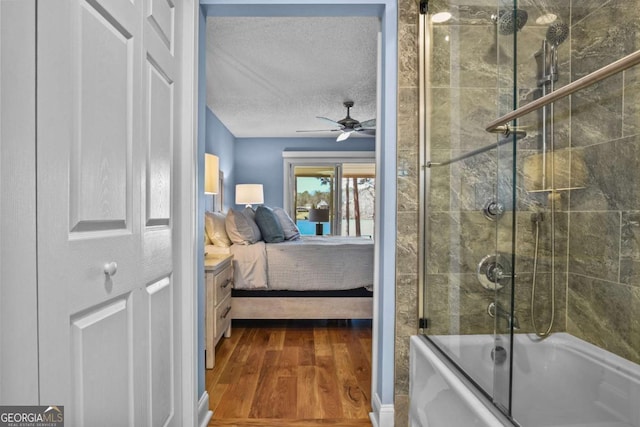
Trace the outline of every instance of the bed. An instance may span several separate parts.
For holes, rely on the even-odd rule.
[[[248,208],[243,211],[231,209],[225,214],[207,212],[205,218],[206,236],[212,244],[205,246],[205,253],[211,255],[229,253],[233,255],[234,283],[232,293],[232,319],[372,319],[372,291],[374,280],[374,239],[363,237],[320,236],[301,236],[295,223],[282,208],[272,208],[261,206],[255,210]]]
[[[234,273],[233,306],[233,319],[372,319],[373,253],[373,239],[367,238],[328,236],[303,236],[298,239],[279,243],[267,243],[260,241],[250,245],[240,245],[234,244],[227,248],[207,246],[207,251],[211,253],[227,252],[233,254]]]
[[[279,243],[267,243],[260,241],[250,245],[234,244],[227,248],[206,246],[207,253],[233,253],[234,276],[233,303],[232,314],[235,319],[372,319],[372,295],[374,264],[374,244],[371,238],[328,236],[303,236],[298,239]]]

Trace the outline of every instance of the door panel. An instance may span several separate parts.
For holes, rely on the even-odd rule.
[[[151,394],[150,399],[151,415],[150,426],[164,426],[174,411],[173,381],[174,375],[174,369],[173,356],[175,349],[171,324],[174,310],[173,289],[170,278],[165,278],[147,287],[149,319],[149,374],[151,386]]]
[[[72,354],[73,397],[70,409],[75,413],[76,425],[94,426],[104,424],[106,420],[113,425],[124,426],[133,425],[131,386],[133,382],[131,376],[131,337],[132,330],[130,297],[126,295],[102,307],[92,309],[72,319]],[[110,396],[107,404],[97,396]],[[103,346],[106,341],[110,346]]]
[[[79,98],[73,114],[76,119],[71,157],[71,208],[70,229],[77,232],[124,228],[131,223],[131,212],[130,199],[132,187],[131,164],[132,145],[133,71],[133,46],[138,40],[133,41],[131,23],[117,20],[102,8],[97,9],[86,3],[81,11],[79,24],[80,38],[78,57],[71,72],[77,73],[79,84],[76,94]]]
[[[173,43],[174,13],[175,10],[173,2],[166,0],[150,0],[150,13],[148,18],[153,28],[156,30],[159,37],[169,50],[172,50]]]
[[[168,226],[170,217],[171,175],[172,132],[173,102],[173,81],[160,69],[158,64],[147,58],[148,100],[148,126],[149,134],[147,158],[146,213],[146,226],[152,226],[161,225]]]
[[[150,13],[143,21],[143,31],[145,42],[144,64],[145,84],[143,88],[143,139],[145,143],[145,158],[143,180],[143,207],[145,217],[143,247],[145,261],[142,270],[144,283],[154,283],[171,274],[172,240],[171,216],[172,202],[172,155],[174,148],[176,114],[175,109],[175,81],[178,65],[175,52],[170,49],[171,43],[166,43],[155,20],[161,9],[156,3],[149,0],[147,6]],[[171,5],[164,15],[166,19],[157,18],[163,25],[174,26],[175,5]]]

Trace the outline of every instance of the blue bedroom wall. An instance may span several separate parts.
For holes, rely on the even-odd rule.
[[[375,138],[351,138],[347,141],[338,143],[334,138],[237,138],[235,146],[235,180],[236,184],[254,183],[263,184],[265,206],[283,207],[283,194],[284,176],[282,151],[375,151]]]
[[[227,211],[229,207],[233,207],[234,199],[235,177],[235,163],[234,148],[235,138],[225,126],[220,121],[214,113],[207,107],[206,110],[206,139],[205,152],[219,156],[219,169],[224,173],[223,204],[223,211]],[[212,200],[208,200],[209,206]]]

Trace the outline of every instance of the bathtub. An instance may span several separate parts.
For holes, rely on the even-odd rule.
[[[565,333],[557,333],[542,341],[531,334],[514,334],[514,346],[511,412],[513,420],[523,427],[640,427],[640,366]],[[411,427],[502,426],[514,425],[484,394],[436,349],[434,345],[422,336],[412,336],[410,351],[410,423]],[[473,381],[480,386],[500,405],[509,406],[508,384],[510,360],[508,343],[499,342],[506,350],[506,361],[495,366],[490,354],[497,339],[491,335],[470,335],[466,336],[435,336],[439,346],[445,346],[461,367],[472,375]]]

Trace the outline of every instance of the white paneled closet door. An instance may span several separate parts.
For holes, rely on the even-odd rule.
[[[37,8],[37,210],[40,404],[45,405],[64,405],[66,426],[152,426],[179,425],[180,397],[179,307],[174,287],[172,246],[173,156],[180,113],[175,93],[179,70],[175,34],[179,32],[180,0],[39,0]]]

